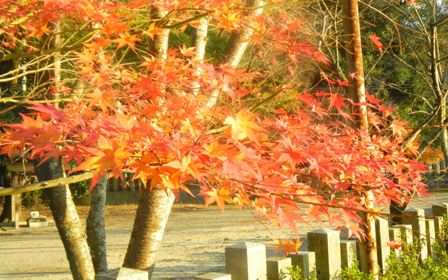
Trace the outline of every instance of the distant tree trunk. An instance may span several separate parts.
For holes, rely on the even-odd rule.
[[[44,190],[48,195],[50,207],[53,217],[66,252],[73,278],[76,280],[94,280],[95,274],[88,245],[86,240],[86,236],[81,225],[71,194],[69,187],[67,185]],[[64,173],[61,165],[59,161],[55,159],[49,159],[48,161],[35,167],[35,171],[39,181],[44,181],[64,177]]]
[[[156,254],[160,246],[172,206],[174,202],[174,195],[171,191],[167,191],[157,188],[151,191],[148,186],[146,189],[141,190],[138,206],[135,218],[133,230],[123,265],[126,267],[149,271],[150,278],[155,265]]]
[[[90,193],[90,208],[86,223],[87,239],[94,267],[96,273],[107,271],[107,256],[106,241],[105,218],[106,191],[107,185],[107,176],[104,176],[98,183]]]

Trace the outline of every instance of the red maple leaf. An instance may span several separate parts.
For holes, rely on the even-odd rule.
[[[373,42],[375,46],[375,47],[380,51],[381,55],[384,49],[384,47],[382,43],[381,44],[381,39],[377,35],[373,34],[369,36],[369,39]]]

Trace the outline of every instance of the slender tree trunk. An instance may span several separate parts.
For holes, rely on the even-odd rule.
[[[66,185],[45,190],[50,201],[50,207],[53,217],[66,252],[72,274],[74,280],[87,280],[94,279],[95,274],[85,234],[82,227],[68,186]],[[36,166],[35,171],[39,181],[44,181],[64,177],[64,173],[61,165],[59,161],[55,159],[50,159],[44,163]]]
[[[195,57],[194,57],[197,63],[203,63],[204,61],[205,56],[207,39],[208,31],[209,20],[208,17],[203,17],[199,20],[199,24],[196,30],[195,37]],[[200,89],[200,83],[198,82],[194,82],[192,86],[193,90],[193,95],[197,95],[199,93]],[[201,72],[201,68],[197,68],[195,72],[196,72],[196,75],[200,76]]]
[[[140,191],[140,197],[136,214],[132,233],[123,266],[138,269],[149,271],[151,278],[155,263],[156,254],[160,246],[171,209],[174,202],[174,195],[170,190],[166,191],[156,187],[152,192],[148,187]]]
[[[108,270],[107,259],[107,254],[105,220],[106,190],[107,188],[107,176],[104,176],[93,189],[90,194],[90,203],[89,213],[86,222],[87,241],[89,245],[94,267],[96,273],[105,272]],[[75,85],[80,88],[76,90],[77,92],[82,91],[82,87],[84,87],[83,81],[80,79]],[[101,58],[105,58],[104,50],[101,49],[97,55]],[[100,69],[104,69],[104,65],[100,64]],[[96,28],[95,24],[91,27]]]
[[[166,225],[174,202],[174,196],[170,190],[166,192],[157,187],[152,190],[148,187],[141,190],[137,211],[133,225],[133,229],[127,250],[123,266],[138,269],[149,271],[149,280],[152,276],[152,271],[155,265],[155,258],[157,251],[161,244]],[[164,29],[155,37],[154,46],[154,52],[157,58],[166,62],[170,29]],[[157,8],[152,8],[152,15],[153,19],[162,18],[167,12]]]
[[[253,36],[253,34],[256,29],[256,22],[248,22],[243,30],[232,32],[229,42],[224,52],[223,62],[228,64],[234,67],[237,67],[241,60]],[[246,0],[246,7],[249,11],[247,16],[258,16],[262,14],[265,2],[262,0]]]
[[[96,273],[107,271],[107,258],[106,241],[105,218],[106,191],[107,185],[107,176],[104,176],[98,183],[90,193],[90,208],[86,223],[87,240],[90,250],[94,267]]]
[[[224,51],[224,55],[222,59],[222,63],[227,64],[233,67],[237,67],[239,65],[256,29],[256,22],[250,22],[241,30],[232,32],[230,37],[229,42]],[[246,14],[249,16],[260,16],[264,10],[264,6],[265,2],[262,0],[246,0],[246,8],[250,11]],[[214,90],[211,95],[207,103],[207,107],[213,107],[218,100],[220,92],[219,90]]]
[[[87,280],[94,279],[95,273],[85,233],[76,210],[68,185],[43,190],[49,201],[50,207],[53,217],[66,252],[73,278],[76,280]],[[35,76],[35,83],[45,89],[45,93],[49,99],[59,98],[59,90],[61,87],[61,63],[60,54],[56,53],[53,57],[49,58],[45,63],[54,63],[53,70],[44,72]],[[35,166],[35,172],[39,181],[43,181],[65,177],[65,173],[59,159],[52,158],[41,164],[37,160]],[[49,45],[44,47],[57,47],[60,43],[60,27],[58,21],[52,24],[53,32],[49,41]],[[53,85],[56,95],[51,94],[49,89]],[[60,104],[56,103],[57,107]]]
[[[364,78],[361,32],[359,19],[358,0],[343,0],[344,20],[344,29],[347,42],[346,46],[347,50],[347,61],[349,73],[354,73],[354,78],[350,79],[353,86],[352,93],[356,101],[362,104],[366,104],[366,94]],[[369,213],[365,213],[365,228],[366,240],[361,245],[361,250],[367,251],[369,263],[368,264],[369,271],[373,274],[375,279],[379,279],[379,270],[376,243],[375,220],[374,214]],[[359,116],[358,122],[361,133],[367,138],[369,125],[367,115],[367,106],[361,104],[357,109]],[[373,211],[374,209],[373,201],[374,197],[373,192],[369,190],[364,193],[365,199],[365,209]]]

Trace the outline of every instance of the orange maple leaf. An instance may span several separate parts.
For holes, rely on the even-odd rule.
[[[382,54],[384,47],[382,43],[381,44],[381,39],[377,35],[373,34],[369,36],[369,38],[373,43],[375,46],[380,52]]]

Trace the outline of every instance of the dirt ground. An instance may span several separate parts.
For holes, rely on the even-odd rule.
[[[214,206],[206,208],[181,205],[176,205],[170,217],[163,243],[159,254],[153,279],[191,279],[194,275],[214,271],[219,272],[224,271],[224,248],[231,244],[245,241],[270,242],[274,239],[291,237],[291,233],[286,229],[280,229],[257,218],[250,209],[241,210],[229,208],[222,212]],[[31,228],[23,227],[18,230],[10,228],[0,229],[0,279],[30,279],[34,280],[49,279],[72,279],[69,270],[63,247],[54,224],[50,222],[50,226],[42,228]],[[132,228],[135,205],[126,206],[109,206],[107,210],[107,232],[108,262],[110,268],[117,268],[122,264]],[[427,198],[417,201],[411,206],[418,207],[430,207],[431,201],[448,202],[448,193],[442,193],[431,198]],[[324,226],[330,226],[327,224],[303,223],[299,225],[299,232],[303,234],[313,229]],[[88,208],[84,206],[78,208],[81,218],[85,220]],[[47,209],[40,209],[43,214],[50,217]]]

